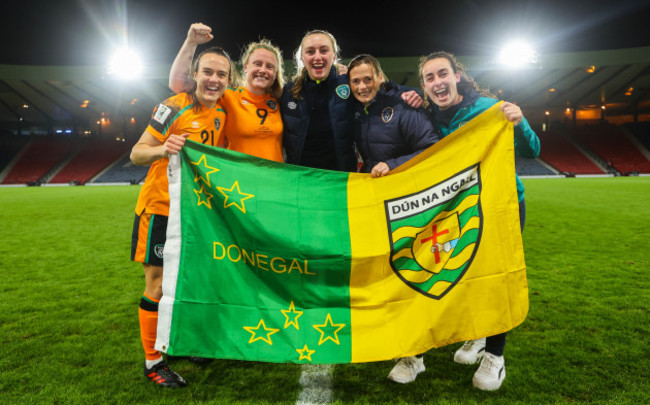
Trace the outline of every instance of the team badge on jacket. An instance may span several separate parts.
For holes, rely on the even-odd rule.
[[[342,99],[348,99],[350,95],[350,89],[349,85],[345,84],[341,85],[336,88],[336,94]]]
[[[391,248],[390,263],[397,276],[410,287],[430,298],[441,299],[460,281],[472,262],[478,249],[483,223],[483,216],[480,201],[481,184],[479,165],[476,164],[433,186],[414,194],[385,202],[389,237]]]
[[[391,107],[387,107],[383,109],[381,114],[382,120],[385,123],[389,123],[392,119],[394,115],[394,109]]]

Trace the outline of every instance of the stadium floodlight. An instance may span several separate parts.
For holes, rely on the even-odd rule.
[[[123,48],[116,51],[110,61],[108,67],[108,74],[122,79],[133,79],[139,77],[143,70],[142,61],[136,52],[127,48]]]
[[[531,45],[523,41],[514,41],[504,46],[499,55],[498,60],[500,64],[510,68],[519,68],[537,63],[537,54]]]

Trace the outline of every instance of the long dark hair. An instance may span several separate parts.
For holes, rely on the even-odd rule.
[[[228,79],[228,86],[233,86],[236,80],[235,75],[234,65],[229,55],[224,49],[220,47],[215,46],[206,49],[199,53],[194,59],[192,63],[191,69],[192,79],[198,71],[199,67],[199,63],[203,55],[210,53],[225,57],[228,61],[229,66]],[[197,110],[200,109],[200,103],[196,95],[197,85],[196,81],[192,80],[194,81],[194,85],[192,90],[187,92],[189,97],[192,102],[192,107]]]
[[[474,79],[466,73],[465,66],[451,53],[444,51],[438,51],[422,57],[421,56],[418,71],[421,83],[424,83],[424,78],[422,75],[422,71],[425,64],[429,61],[440,58],[448,59],[454,73],[460,73],[460,82],[456,85],[460,94],[467,94],[468,91],[473,89],[481,95],[490,98],[497,98],[496,96],[490,93],[488,89],[482,89]],[[424,99],[424,106],[427,107],[431,102],[425,92]]]

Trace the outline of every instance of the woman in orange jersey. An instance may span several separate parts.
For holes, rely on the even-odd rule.
[[[197,57],[192,68],[193,77],[197,85],[193,91],[179,94],[167,99],[156,107],[149,124],[139,140],[133,147],[130,157],[134,165],[151,165],[137,202],[133,230],[131,260],[144,264],[145,290],[139,306],[139,319],[142,343],[145,353],[144,375],[162,387],[181,387],[186,385],[185,380],[166,365],[160,352],[154,349],[157,331],[158,304],[162,296],[163,251],[166,238],[167,218],[169,214],[169,200],[167,175],[168,157],[179,152],[187,139],[217,146],[226,118],[225,113],[218,103],[231,79],[231,60],[221,48],[206,49]]]
[[[241,60],[243,74],[238,87],[227,89],[220,102],[226,112],[228,118],[223,133],[225,143],[229,149],[266,159],[280,162],[284,161],[282,153],[282,142],[283,126],[278,103],[284,83],[283,74],[283,62],[281,51],[268,40],[263,40],[249,44],[244,51]],[[188,79],[189,62],[198,45],[209,41],[213,38],[210,27],[200,23],[191,24],[187,37],[172,66],[169,83],[171,89],[175,92],[187,91],[195,85]]]

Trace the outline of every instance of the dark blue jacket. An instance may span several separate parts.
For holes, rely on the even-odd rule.
[[[402,101],[401,94],[404,90],[394,83],[389,81],[381,86],[374,100],[365,108],[358,100],[355,104],[355,143],[364,163],[360,171],[369,173],[377,163],[384,162],[393,170],[435,143],[440,139],[426,112],[421,109],[414,109]]]
[[[301,164],[301,160],[309,125],[313,95],[316,91],[316,86],[328,86],[329,102],[329,109],[336,159],[336,168],[341,171],[356,171],[356,158],[353,145],[354,108],[354,100],[350,92],[348,75],[339,75],[333,66],[327,79],[318,83],[306,77],[300,100],[292,96],[293,82],[289,82],[284,88],[280,101],[281,113],[284,125],[283,144],[286,154],[286,163]],[[309,162],[302,162],[304,166],[309,166]]]

